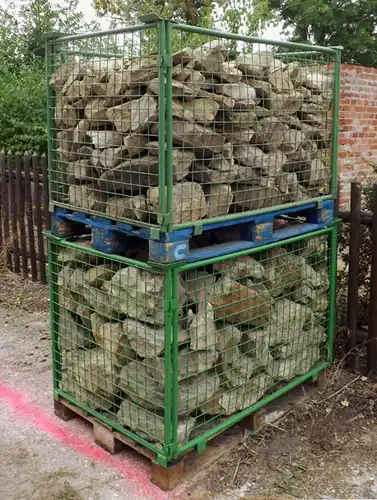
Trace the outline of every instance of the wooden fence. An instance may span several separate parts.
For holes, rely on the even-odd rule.
[[[42,230],[50,227],[49,201],[48,194],[48,173],[46,156],[23,154],[25,155],[0,153],[0,267],[6,267],[16,273],[20,273],[25,277],[30,277],[34,281],[47,282],[46,275],[46,250]]]
[[[357,181],[353,181],[351,185],[351,211],[337,210],[337,216],[350,225],[349,230],[348,282],[347,291],[347,307],[346,324],[347,332],[345,350],[348,367],[353,369],[356,365],[356,353],[360,344],[366,346],[366,363],[367,371],[377,372],[377,182],[373,187],[373,195],[372,212],[362,210],[361,184]],[[369,299],[368,306],[368,318],[367,331],[358,325],[358,311],[360,280],[360,268],[361,230],[361,226],[370,226],[371,236],[370,255],[363,255],[363,258],[367,258],[370,269],[368,288]]]

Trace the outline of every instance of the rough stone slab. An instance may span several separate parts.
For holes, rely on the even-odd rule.
[[[278,93],[289,92],[293,90],[294,86],[287,73],[282,69],[278,69],[268,75],[269,82]]]
[[[241,182],[240,184],[233,184],[234,203],[247,210],[251,210],[258,209],[275,205],[277,205],[282,201],[280,190],[276,187],[265,188],[257,186],[247,185]]]
[[[110,410],[114,403],[114,395],[110,398],[99,395],[94,393],[87,390],[80,384],[71,378],[69,374],[63,372],[61,380],[59,385],[60,389],[69,394],[77,401],[84,405],[95,410]]]
[[[238,165],[235,164],[233,160],[228,160],[222,155],[215,155],[210,161],[195,161],[195,168],[193,172],[193,179],[198,182],[205,184],[225,184],[234,181],[238,175]]]
[[[304,168],[298,172],[298,176],[301,182],[305,182],[310,186],[316,186],[330,180],[330,172],[331,170],[329,166],[325,166],[327,165],[319,159],[315,158]]]
[[[198,184],[193,182],[184,182],[173,185],[172,206],[172,219],[175,224],[198,220],[205,217],[207,215],[208,209],[202,187]],[[160,213],[160,204],[159,187],[151,187],[147,193],[147,200],[150,211],[157,214]]]
[[[58,93],[66,82],[69,76],[73,74],[77,73],[77,66],[73,60],[68,62],[60,65],[52,75],[50,79],[49,83]]]
[[[68,376],[78,383],[88,391],[105,398],[113,400],[120,390],[117,386],[118,375],[118,371],[112,362],[105,355],[104,351],[100,348],[96,348],[75,353],[74,351],[67,353],[65,357],[65,369]]]
[[[118,322],[104,322],[97,325],[95,336],[95,340],[98,346],[102,347],[105,355],[108,358],[117,366],[123,366],[132,361],[135,357],[135,352],[127,336],[122,327],[122,323]]]
[[[284,248],[276,248],[268,251],[268,259],[265,261],[264,266],[266,272],[265,277],[265,284],[273,297],[278,297],[283,292],[285,288],[290,287],[294,284],[301,283],[304,277],[304,271],[302,258],[286,251]]]
[[[283,132],[283,139],[279,149],[285,153],[291,153],[295,151],[300,147],[302,143],[306,142],[306,135],[302,131],[291,129]]]
[[[164,443],[165,439],[165,424],[163,416],[148,411],[129,400],[125,399],[121,404],[117,416],[119,422],[133,431],[137,433],[137,435],[152,442]],[[191,432],[195,425],[195,418],[191,417],[189,417],[178,420],[177,435],[178,443],[181,445],[185,444],[188,440]]]
[[[148,141],[148,137],[143,134],[135,133],[124,137],[123,142],[124,146],[128,153],[130,157],[137,156],[141,154],[145,150]]]
[[[125,196],[119,197],[115,196],[108,199],[106,207],[106,213],[112,217],[117,218],[128,218],[138,220],[145,220],[147,215],[148,207],[147,209],[146,199],[144,195],[137,195],[135,196]]]
[[[239,329],[232,325],[223,325],[217,332],[217,341],[216,348],[221,358],[222,362],[227,364],[232,362],[234,358],[239,356],[239,350],[238,346],[241,341],[242,333]]]
[[[125,84],[129,86],[133,86],[138,85],[149,82],[153,79],[157,77],[158,71],[157,65],[157,61],[155,57],[149,57],[147,58],[139,58],[130,62],[130,63],[123,72],[124,76]]]
[[[80,120],[77,124],[73,132],[73,141],[72,148],[76,150],[83,144],[90,142],[88,138],[89,136],[88,132],[90,127],[90,124],[88,120],[84,119],[85,120]]]
[[[272,114],[278,116],[292,114],[296,113],[301,107],[304,98],[303,94],[297,91],[291,91],[288,93],[273,93],[268,97],[264,97],[263,102],[264,106],[269,109]]]
[[[147,94],[142,97],[108,109],[106,113],[108,120],[114,123],[118,131],[125,133],[130,132],[141,132],[147,128],[149,124],[157,122],[158,113],[157,110],[157,101],[150,95]]]
[[[98,177],[96,172],[93,166],[91,165],[90,160],[82,159],[75,162],[68,163],[67,168],[67,172],[70,177],[79,181],[84,181],[88,180],[93,181]]]
[[[250,129],[244,129],[237,127],[231,123],[221,122],[216,122],[216,132],[220,134],[228,141],[234,146],[242,144],[247,144],[253,139],[255,135],[254,130]],[[225,147],[230,143],[227,143],[223,146]]]
[[[233,200],[233,195],[231,185],[227,184],[217,184],[206,187],[204,190],[206,197],[206,202],[208,207],[208,211],[207,216],[209,218],[224,215],[228,213]]]
[[[75,127],[78,120],[78,116],[76,108],[68,104],[65,104],[61,101],[57,100],[55,111],[55,117],[56,125],[61,128],[66,128]]]
[[[253,110],[245,109],[237,109],[230,112],[230,111],[223,115],[224,123],[225,122],[229,122],[235,125],[236,127],[250,129],[254,124],[257,120],[257,116]]]
[[[257,103],[256,92],[254,88],[248,85],[241,82],[235,83],[223,84],[218,91],[218,93],[224,94],[230,97],[235,100],[235,107],[244,108],[253,108]]]
[[[274,58],[272,54],[264,52],[254,52],[256,53],[241,54],[237,57],[235,61],[236,67],[242,71],[245,75],[258,78],[263,78],[267,73],[267,71],[274,62]]]
[[[73,185],[69,186],[68,193],[68,201],[70,205],[81,208],[85,210],[94,210],[100,212],[105,211],[106,205],[106,194],[101,191],[96,185],[92,184],[85,185]]]
[[[76,350],[81,348],[85,348],[90,346],[93,340],[91,331],[78,324],[75,320],[70,311],[63,309],[61,309],[59,313],[59,334],[58,338],[59,348],[63,351]]]
[[[173,98],[183,98],[186,100],[194,98],[198,91],[194,91],[193,88],[188,86],[181,82],[176,80],[172,80],[172,87],[171,89]],[[152,94],[159,95],[159,80],[160,79],[156,78],[149,82],[148,88]]]
[[[117,270],[117,263],[114,262],[110,264],[102,264],[98,266],[94,266],[89,269],[85,274],[84,280],[88,285],[100,288],[104,283],[106,281],[110,280]]]
[[[207,298],[211,291],[215,282],[215,276],[204,271],[194,270],[196,271],[188,271],[185,275],[185,285],[187,292],[187,298],[190,303],[207,302]]]
[[[83,247],[83,250],[67,248],[67,247],[63,248],[59,251],[57,259],[59,263],[64,263],[64,264],[68,263],[72,261],[76,261],[86,263],[95,263],[96,257],[86,251],[87,248],[91,248],[91,242],[86,240],[82,240],[84,241],[80,241],[80,247]]]
[[[308,372],[316,362],[320,360],[321,356],[319,347],[315,346],[311,346],[303,353],[284,359],[275,359],[268,364],[267,371],[274,379],[279,381],[282,380],[286,381],[290,380],[294,377]]]
[[[103,173],[100,177],[99,182],[101,189],[110,192],[115,192],[119,191],[131,194],[145,187],[153,186],[159,184],[158,174],[159,162],[157,156],[144,156],[125,159],[116,167]]]
[[[85,115],[91,124],[100,122],[100,124],[107,121],[107,117],[106,113],[107,111],[106,104],[106,99],[102,98],[95,98],[88,101],[85,108]]]
[[[107,291],[97,288],[93,286],[86,286],[82,292],[85,298],[92,308],[94,312],[101,316],[109,319],[113,321],[120,320],[119,316],[120,316],[119,312],[116,310],[116,306],[115,301],[111,301],[111,298],[107,292]]]
[[[180,102],[176,100],[173,100],[172,105],[173,116],[185,120],[203,124],[210,124],[214,119],[220,106],[215,100],[200,98],[188,101]]]
[[[80,90],[80,81],[76,80],[70,85],[66,91],[65,95],[68,103],[71,104],[81,99]]]
[[[244,144],[233,148],[233,152],[234,158],[239,164],[251,167],[258,167],[259,169],[259,165],[263,160],[265,154],[260,148],[254,145],[250,144]]]
[[[191,315],[188,319],[188,334],[190,338],[190,348],[194,350],[215,350],[216,344],[216,328],[213,307],[209,302],[200,302],[198,308],[197,313]],[[205,290],[201,293],[205,294]]]
[[[128,154],[123,147],[117,147],[115,148],[109,148],[105,149],[101,152],[99,156],[99,160],[100,166],[106,169],[113,169],[122,162],[122,158]]]
[[[225,45],[219,41],[213,40],[193,50],[192,53],[191,59],[185,67],[201,71],[206,74],[213,74],[218,75],[221,71],[222,65],[228,53],[228,51]]]
[[[230,97],[219,94],[208,92],[205,90],[201,89],[198,93],[196,97],[199,98],[213,99],[214,100],[219,104],[219,109],[231,110],[234,108],[235,104],[236,101]]]
[[[233,259],[228,259],[214,264],[214,268],[217,272],[224,273],[231,278],[236,280],[240,278],[246,278],[255,279],[259,281],[263,280],[264,274],[264,269],[263,265],[250,256],[244,256]]]
[[[192,147],[194,149],[205,149],[217,153],[221,153],[225,143],[226,138],[215,132],[210,128],[199,124],[183,121],[173,120],[173,125],[172,129],[173,135],[173,140],[178,142],[184,146]],[[152,133],[157,135],[158,129],[155,124],[152,128]]]
[[[271,297],[267,294],[260,294],[253,289],[243,285],[226,277],[218,281],[209,299],[209,301],[215,309],[215,316],[217,320],[224,320],[230,323],[244,323],[257,326],[265,324],[268,320],[268,316],[271,310]]]
[[[277,117],[272,116],[263,118],[254,126],[255,130],[255,135],[253,140],[256,145],[264,145],[264,147],[269,149],[270,152],[276,152],[279,147],[283,141],[284,137],[284,132],[289,129],[289,127],[280,122]]]
[[[90,130],[86,133],[90,138],[91,143],[95,149],[102,149],[114,147],[121,146],[123,138],[121,133],[108,130]]]

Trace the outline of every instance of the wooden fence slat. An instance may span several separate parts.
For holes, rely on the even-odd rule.
[[[17,215],[16,193],[15,189],[14,168],[13,155],[9,154],[8,157],[8,167],[9,189],[10,210],[11,220],[11,234],[10,236],[12,244],[12,249],[13,269],[15,273],[20,273],[19,245],[18,238]]]
[[[21,175],[21,170],[23,166],[23,163],[19,155],[15,155],[16,177],[16,191],[17,213],[20,241],[20,250],[22,266],[22,272],[25,279],[28,275],[28,269],[27,246],[26,238],[25,221],[25,211],[24,209],[25,205],[24,192],[22,180]]]
[[[35,239],[34,232],[33,209],[31,186],[31,178],[30,174],[31,158],[29,155],[25,155],[24,160],[25,186],[25,207],[27,224],[27,228],[29,248],[29,252],[28,252],[30,260],[31,276],[33,281],[37,281],[38,277],[37,269],[36,254]]]
[[[347,308],[347,325],[348,329],[346,350],[348,354],[347,359],[347,367],[354,369],[356,362],[356,351],[355,353],[356,343],[357,315],[358,299],[359,262],[360,244],[360,237],[361,199],[361,188],[359,182],[353,181],[351,184],[351,219],[349,245],[349,264],[348,285]]]
[[[51,218],[49,208],[49,196],[48,173],[48,167],[46,155],[43,154],[41,158],[42,177],[43,179],[42,183],[43,193],[43,214],[44,223],[46,228],[50,228]]]
[[[4,246],[3,251],[4,265],[6,261],[7,266],[11,269],[13,268],[12,263],[9,245],[10,240],[9,227],[10,212],[9,207],[9,184],[7,181],[7,158],[4,154],[4,160],[1,164],[1,176],[2,180],[1,187],[2,202],[3,208],[3,230]]]
[[[34,201],[33,205],[34,211],[34,218],[35,224],[37,228],[37,232],[38,250],[40,258],[39,262],[40,280],[43,284],[47,282],[46,275],[46,262],[44,252],[44,244],[42,231],[43,229],[43,225],[41,205],[42,198],[41,194],[41,190],[39,182],[34,181]],[[37,178],[37,170],[39,166],[39,159],[37,155],[33,154],[32,158],[32,162],[33,172],[35,179]]]
[[[370,283],[369,309],[368,328],[367,355],[367,367],[368,371],[377,371],[377,184],[375,182],[373,192],[373,213],[372,236],[371,266]]]

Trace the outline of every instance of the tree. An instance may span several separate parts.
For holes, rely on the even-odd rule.
[[[268,0],[270,9],[276,13],[278,20],[282,21],[286,33],[291,40],[306,43],[314,43],[320,45],[340,45],[344,47],[342,54],[342,60],[348,63],[358,64],[366,66],[377,66],[377,0]]]

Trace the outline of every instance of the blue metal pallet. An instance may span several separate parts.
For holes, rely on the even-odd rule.
[[[195,227],[157,235],[154,228],[143,228],[129,224],[89,215],[84,213],[57,207],[52,215],[52,235],[63,238],[69,238],[92,232],[92,247],[107,254],[118,253],[123,253],[132,249],[136,239],[148,241],[149,245],[149,260],[156,263],[163,264],[185,261],[191,262],[222,255],[263,245],[324,228],[333,222],[334,214],[334,202],[330,200],[319,202],[312,202],[299,206],[257,215],[200,226],[203,233],[235,228],[239,231],[240,237],[239,241],[229,241],[191,249],[189,244],[197,234]],[[282,219],[286,221],[285,227],[277,228],[276,222]]]

